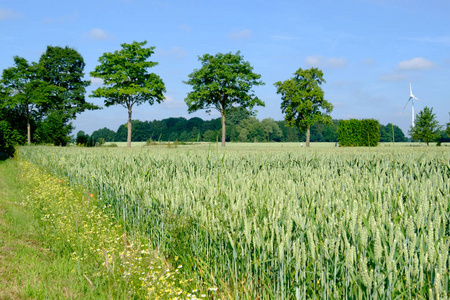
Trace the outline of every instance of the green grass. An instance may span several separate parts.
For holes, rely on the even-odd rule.
[[[22,198],[21,185],[18,179],[18,168],[15,160],[8,160],[0,163],[0,299],[46,298],[65,297],[75,298],[80,295],[72,286],[73,278],[64,274],[68,262],[49,251],[39,236],[39,226],[36,220],[30,217],[30,213],[19,204]]]
[[[43,236],[43,230],[33,212],[21,205],[25,195],[22,190],[24,186],[19,179],[19,170],[16,160],[9,159],[0,163],[0,299],[111,299],[107,286],[100,282],[94,282],[95,290],[83,275],[84,269],[89,267],[71,260],[67,252],[52,243]]]

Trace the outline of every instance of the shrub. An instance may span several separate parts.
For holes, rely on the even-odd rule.
[[[12,130],[8,122],[4,121],[0,121],[0,160],[3,160],[14,155],[16,145],[20,144],[21,135],[15,130]]]
[[[348,120],[340,120],[338,127],[338,140],[341,146],[348,147],[367,146],[371,147],[377,146],[380,139],[379,122],[373,119],[365,119],[361,120],[353,119]]]

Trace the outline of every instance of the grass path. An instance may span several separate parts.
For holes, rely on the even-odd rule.
[[[10,159],[0,163],[0,299],[196,299],[197,289],[189,294],[186,284],[191,280],[180,278],[181,265],[175,268],[169,265],[152,250],[148,248],[149,240],[143,237],[128,235],[120,224],[96,207],[94,195],[70,187],[63,181],[41,171],[31,163]]]
[[[42,239],[39,224],[32,212],[20,205],[24,196],[22,192],[19,178],[17,162],[11,159],[0,162],[0,299],[69,299],[94,298],[94,295],[90,294],[90,285],[73,272],[75,266],[73,261],[68,257],[50,250]]]

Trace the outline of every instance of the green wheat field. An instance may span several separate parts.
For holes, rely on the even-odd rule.
[[[198,285],[217,287],[223,298],[253,299],[448,299],[450,295],[449,253],[450,239],[450,152],[448,147],[418,147],[385,144],[374,148],[339,148],[332,144],[312,144],[311,148],[301,147],[300,143],[284,144],[228,144],[224,149],[215,144],[140,146],[131,148],[20,147],[20,157],[61,178],[66,178],[73,186],[95,195],[100,206],[109,208],[108,213],[120,218],[128,231],[148,236],[155,250],[170,261],[176,258],[183,267],[183,272]]]

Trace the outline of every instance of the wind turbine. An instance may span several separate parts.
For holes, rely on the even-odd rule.
[[[410,96],[407,102],[404,107],[404,109],[405,109],[409,102],[410,100],[412,104],[412,127],[413,129],[415,124],[414,122],[415,118],[414,111],[414,100],[416,100],[421,101],[413,95],[411,85],[411,81],[410,84]]]

